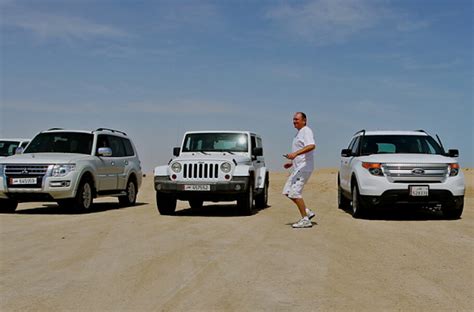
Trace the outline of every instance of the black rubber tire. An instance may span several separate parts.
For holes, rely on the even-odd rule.
[[[443,215],[446,219],[455,220],[460,218],[463,212],[464,205],[464,201],[463,199],[461,203],[457,205],[453,205],[445,207],[442,208]]]
[[[92,183],[89,179],[85,178],[87,179],[83,179],[79,185],[76,195],[76,196],[72,201],[73,209],[79,211],[83,212],[92,210],[93,205],[93,201],[94,191]]]
[[[255,204],[256,208],[262,209],[267,207],[268,205],[268,200],[269,182],[268,177],[267,175],[265,183],[264,188],[261,193],[256,196],[255,197]]]
[[[189,204],[192,210],[198,210],[202,208],[203,206],[203,200],[197,199],[191,199],[190,201],[189,199]]]
[[[0,212],[9,213],[14,213],[18,205],[18,202],[14,200],[8,199],[0,199]]]
[[[126,207],[133,206],[136,204],[137,194],[138,193],[136,180],[132,179],[129,179],[127,183],[126,191],[126,195],[118,197],[120,206],[122,207]]]
[[[252,183],[249,183],[248,188],[237,200],[237,204],[239,208],[244,215],[250,215],[252,214],[254,198],[254,188]]]
[[[66,209],[74,207],[74,199],[62,199],[57,201],[58,206],[62,209]]]
[[[368,208],[363,201],[360,200],[360,197],[359,190],[356,182],[352,187],[352,216],[355,218],[361,218],[366,216],[367,214]]]
[[[156,192],[156,198],[157,208],[160,214],[163,215],[173,215],[175,212],[177,203],[177,199],[172,195],[164,193]]]
[[[340,185],[340,180],[338,176],[338,208],[345,210],[349,209],[350,207],[350,200],[345,197],[343,193],[342,189]]]

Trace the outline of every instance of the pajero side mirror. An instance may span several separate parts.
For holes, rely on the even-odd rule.
[[[451,157],[459,157],[459,150],[457,149],[449,149],[448,152],[448,156]]]
[[[352,153],[351,149],[342,149],[341,154],[342,157],[349,157],[353,156]]]
[[[180,147],[174,147],[173,150],[173,155],[175,156],[179,156],[180,154]]]
[[[257,147],[252,150],[252,155],[257,157],[259,156],[263,156],[263,148],[259,147]]]
[[[103,157],[111,157],[112,155],[112,149],[108,147],[100,147],[98,150],[98,156]]]
[[[24,150],[24,148],[20,146],[16,148],[14,154],[23,154]]]

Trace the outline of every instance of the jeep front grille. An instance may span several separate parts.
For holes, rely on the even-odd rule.
[[[448,164],[384,164],[382,167],[384,173],[387,177],[390,182],[395,183],[439,183],[444,182],[448,175]]]
[[[183,163],[183,178],[188,179],[218,179],[218,174],[219,164],[215,163]]]

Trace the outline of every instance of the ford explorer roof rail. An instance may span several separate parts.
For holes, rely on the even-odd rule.
[[[99,128],[94,131],[109,131],[115,133],[119,133],[124,135],[126,136],[128,135],[124,132],[117,130],[106,128]]]

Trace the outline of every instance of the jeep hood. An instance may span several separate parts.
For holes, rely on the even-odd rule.
[[[0,160],[1,164],[50,164],[67,163],[71,163],[79,160],[89,158],[93,156],[83,154],[65,153],[30,153],[24,154],[14,155]]]
[[[247,163],[252,160],[247,156],[239,155],[234,155],[227,153],[215,153],[208,155],[201,154],[183,154],[176,158],[172,159],[172,161],[191,161],[195,162],[204,161],[227,161],[232,163],[235,160],[238,164]]]
[[[364,162],[389,163],[432,163],[436,164],[443,163],[457,163],[456,159],[440,155],[420,154],[372,154],[374,155],[363,156],[359,159]]]

